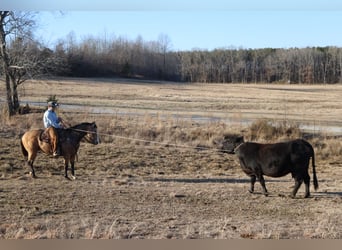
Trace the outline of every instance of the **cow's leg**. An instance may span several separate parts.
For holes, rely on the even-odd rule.
[[[300,176],[296,176],[295,179],[295,185],[291,195],[290,196],[291,198],[295,198],[297,192],[301,185],[303,181],[303,178]]]
[[[254,185],[256,181],[256,177],[257,176],[253,175],[251,177],[250,189],[248,191],[251,193],[255,192],[254,191]]]
[[[263,190],[263,194],[266,196],[268,196],[268,192],[266,188],[265,181],[263,175],[260,175],[258,178]]]
[[[310,177],[308,173],[306,173],[304,177],[305,190],[305,194],[304,198],[309,198],[310,196]]]

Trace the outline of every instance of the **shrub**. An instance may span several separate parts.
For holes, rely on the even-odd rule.
[[[248,135],[250,140],[256,140],[273,141],[281,139],[291,139],[295,138],[302,137],[302,134],[298,124],[291,123],[284,121],[280,122],[276,122],[269,120],[264,119],[260,119],[252,123],[249,127],[249,135]]]

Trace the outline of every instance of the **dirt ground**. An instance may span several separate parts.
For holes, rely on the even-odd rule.
[[[76,165],[76,181],[71,181],[64,178],[63,159],[39,154],[35,164],[37,179],[32,179],[28,174],[29,170],[24,164],[24,159],[20,151],[19,137],[24,128],[31,128],[37,126],[36,120],[24,117],[25,124],[19,128],[13,128],[13,122],[4,123],[0,130],[0,239],[45,239],[56,238],[60,239],[79,238],[93,239],[97,238],[112,239],[236,239],[244,238],[253,239],[310,239],[315,238],[342,239],[342,160],[340,155],[330,158],[319,154],[316,160],[319,190],[315,191],[311,182],[311,197],[303,200],[304,186],[301,187],[295,199],[288,198],[294,184],[290,175],[278,179],[265,177],[268,190],[270,194],[267,198],[261,194],[260,184],[256,182],[256,191],[254,195],[248,192],[249,180],[240,169],[235,156],[211,150],[199,150],[189,147],[169,147],[161,144],[123,143],[119,140],[106,141],[96,146],[82,142]],[[312,169],[310,163],[310,174],[312,179]]]
[[[233,238],[273,238],[277,239],[290,238],[341,238],[342,196],[341,190],[342,162],[320,163],[317,171],[320,187],[319,192],[314,192],[311,184],[312,198],[303,199],[304,187],[300,189],[296,199],[288,198],[293,182],[289,176],[277,179],[265,178],[270,194],[267,198],[261,194],[260,184],[256,184],[256,194],[248,194],[249,179],[240,172],[236,161],[233,155],[197,151],[189,149],[183,150],[152,147],[108,145],[101,144],[96,146],[86,144],[82,145],[76,167],[76,181],[66,180],[63,176],[63,160],[40,155],[36,165],[38,179],[31,179],[19,153],[12,153],[19,141],[1,136],[2,152],[0,163],[2,175],[0,179],[0,238],[110,238],[119,239],[142,238],[146,239]]]

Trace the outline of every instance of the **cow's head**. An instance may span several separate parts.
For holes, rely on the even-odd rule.
[[[214,143],[215,144],[216,144],[218,149],[222,152],[230,154],[234,154],[235,153],[234,151],[236,147],[237,147],[244,142],[244,140],[243,136],[239,135],[225,135],[223,138],[215,140]]]

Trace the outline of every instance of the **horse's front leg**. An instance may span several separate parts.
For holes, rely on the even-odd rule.
[[[68,171],[69,159],[65,158],[65,165],[64,163],[65,169],[65,178],[69,179],[68,176]]]
[[[76,179],[75,174],[74,163],[75,165],[75,157],[73,157],[70,159],[71,167],[71,171],[72,177],[71,177],[74,181]]]
[[[71,179],[74,180],[76,179],[75,175],[74,164],[75,160],[74,157],[71,157],[71,159],[65,158],[65,178],[69,179],[68,175],[68,171],[69,163],[70,161],[71,167]]]

